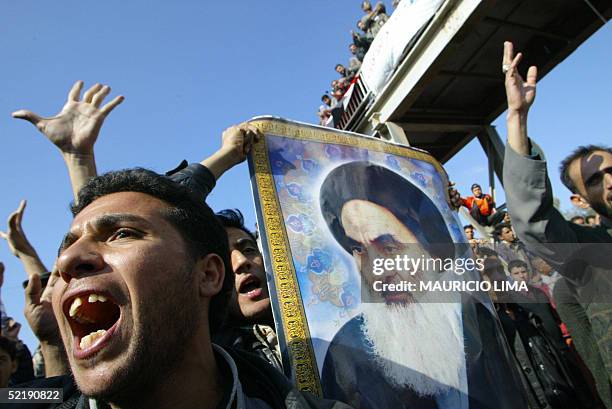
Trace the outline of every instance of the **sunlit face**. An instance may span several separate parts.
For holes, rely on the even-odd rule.
[[[597,213],[606,217],[612,218],[612,154],[604,151],[595,151],[589,155],[573,161],[569,167],[569,175],[577,188],[578,192],[589,204]]]
[[[474,229],[471,227],[468,227],[464,228],[464,231],[468,240],[472,240],[474,237]]]
[[[475,197],[480,197],[482,195],[482,191],[481,187],[477,186],[472,189],[472,193],[473,193]]]
[[[235,274],[235,283],[237,306],[233,312],[238,320],[244,320],[250,323],[268,323],[271,319],[271,309],[270,300],[264,267],[263,258],[253,238],[241,229],[232,227],[226,228],[228,236],[230,249],[232,268]]]
[[[415,281],[423,277],[419,274],[411,275],[404,270],[390,271],[378,276],[373,274],[373,264],[375,259],[393,259],[397,256],[407,256],[415,258],[429,257],[415,236],[397,217],[386,208],[374,203],[364,200],[351,200],[344,205],[341,212],[341,222],[347,236],[356,242],[351,251],[359,270],[371,289],[374,281],[381,280],[387,283],[397,283],[401,281]],[[404,303],[411,302],[412,298],[407,292],[382,293],[385,303]],[[371,294],[376,298],[379,294]]]
[[[60,250],[57,266],[62,279],[54,286],[53,307],[73,374],[80,390],[89,396],[120,400],[129,397],[129,392],[152,386],[160,376],[164,377],[184,355],[191,352],[196,329],[207,325],[208,299],[201,301],[194,272],[195,263],[180,233],[163,215],[169,206],[160,200],[143,193],[123,192],[104,196],[92,202],[76,216]]]
[[[509,242],[514,242],[516,237],[515,236],[514,232],[511,228],[505,227],[501,230],[500,238],[504,241]]]
[[[510,273],[513,279],[518,282],[527,282],[529,277],[529,276],[528,272],[526,268],[522,266],[518,266],[511,269]]]

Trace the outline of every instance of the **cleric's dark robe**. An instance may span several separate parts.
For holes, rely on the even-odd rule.
[[[379,366],[375,363],[371,348],[362,330],[363,317],[360,314],[347,322],[333,338],[325,357],[321,380],[325,397],[337,399],[361,409],[442,409],[448,405],[438,406],[435,396],[419,397],[412,389],[399,390],[385,379]],[[466,365],[469,409],[523,409],[527,407],[519,376],[512,364],[510,353],[506,346],[495,315],[482,304],[475,302],[463,303],[462,313],[466,355]]]

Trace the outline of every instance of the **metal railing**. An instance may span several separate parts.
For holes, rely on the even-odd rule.
[[[353,84],[353,90],[345,107],[340,120],[336,126],[336,128],[346,130],[363,111],[370,102],[371,94],[360,76],[358,76],[356,81]]]

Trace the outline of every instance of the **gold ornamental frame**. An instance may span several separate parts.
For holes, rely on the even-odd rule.
[[[284,223],[268,155],[266,136],[270,135],[306,141],[320,142],[364,149],[416,159],[433,165],[445,184],[448,185],[448,177],[441,164],[425,151],[388,142],[368,136],[266,116],[253,118],[249,123],[255,126],[264,134],[264,138],[255,144],[249,157],[249,164],[253,194],[259,197],[260,208],[257,209],[257,218],[266,260],[266,271],[272,271],[274,279],[272,284],[278,296],[277,304],[278,308],[273,309],[278,331],[279,341],[283,341],[287,347],[287,354],[283,354],[283,363],[286,375],[290,377],[299,390],[308,391],[318,396],[322,395],[320,380],[303,303],[300,294],[286,229]]]

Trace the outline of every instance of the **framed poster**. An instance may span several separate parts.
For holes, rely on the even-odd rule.
[[[403,261],[464,260],[465,237],[457,216],[447,204],[448,179],[441,165],[426,152],[386,142],[370,137],[268,117],[260,117],[250,121],[266,135],[254,148],[249,160],[251,179],[272,303],[286,375],[302,390],[346,402],[357,408],[525,408],[522,388],[489,298],[455,291],[448,300],[427,301],[429,292],[404,288],[400,291],[392,289],[429,273],[415,266],[413,275],[401,271]],[[457,271],[457,265],[435,269],[436,280]],[[480,280],[471,271],[460,276],[459,281]]]

